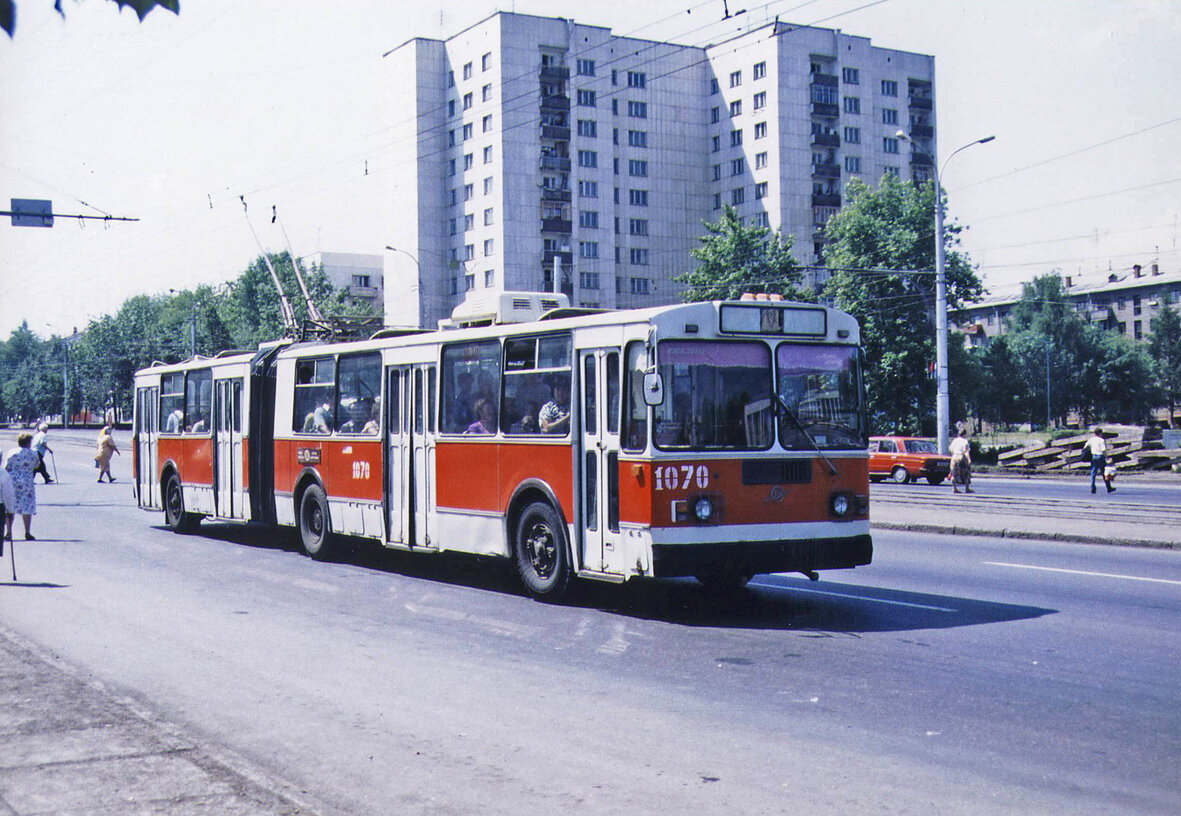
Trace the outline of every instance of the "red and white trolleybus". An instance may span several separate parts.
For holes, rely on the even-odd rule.
[[[696,576],[706,582],[739,583],[757,573],[849,568],[870,563],[867,440],[858,326],[851,316],[820,305],[757,299],[594,313],[560,308],[559,297],[507,292],[482,323],[343,343],[281,341],[246,353],[147,367],[135,375],[135,464],[138,504],[163,512],[174,531],[193,530],[202,518],[294,527],[308,556],[328,559],[342,535],[375,539],[387,547],[426,552],[459,551],[514,559],[527,590],[536,596],[559,597],[574,577],[618,581],[639,577]]]

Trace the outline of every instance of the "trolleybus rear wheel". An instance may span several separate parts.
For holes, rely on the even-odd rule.
[[[166,481],[164,493],[165,516],[167,525],[176,533],[190,533],[198,528],[200,521],[200,515],[185,512],[183,492],[180,479],[176,473],[172,473]]]
[[[525,586],[534,597],[547,600],[556,600],[564,594],[570,582],[571,572],[563,525],[560,518],[551,505],[545,502],[536,502],[526,507],[519,520],[515,544],[518,570]]]
[[[299,513],[299,530],[302,547],[307,555],[316,560],[327,560],[333,556],[333,538],[330,528],[328,507],[325,494],[322,488],[317,485],[311,485],[304,492],[300,500]]]

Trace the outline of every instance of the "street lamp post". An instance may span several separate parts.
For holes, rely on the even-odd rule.
[[[394,246],[386,245],[385,249],[389,251],[401,253],[409,258],[414,262],[417,272],[415,283],[415,287],[414,296],[418,327],[421,327],[423,323],[422,306],[422,271],[420,263],[417,257],[412,253],[408,251]]]
[[[936,286],[935,320],[936,324],[937,438],[939,451],[943,454],[948,454],[950,414],[948,371],[948,315],[946,282],[944,228],[944,213],[941,180],[948,163],[958,153],[974,145],[987,143],[995,139],[994,134],[966,144],[952,152],[944,162],[942,169],[935,167],[935,228]],[[914,140],[904,131],[898,130],[896,136],[900,139],[911,143],[913,150]]]

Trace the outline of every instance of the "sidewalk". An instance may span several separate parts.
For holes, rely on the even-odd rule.
[[[315,812],[278,782],[249,778],[255,774],[232,757],[216,756],[183,736],[180,730],[96,682],[86,680],[33,645],[0,627],[0,792],[0,813],[43,816],[85,814],[108,816],[216,814],[228,816],[291,816]]]

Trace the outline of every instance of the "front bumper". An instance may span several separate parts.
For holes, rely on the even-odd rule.
[[[798,540],[724,543],[654,544],[652,548],[654,577],[692,576],[706,571],[723,570],[749,574],[810,571],[826,569],[842,569],[871,564],[873,550],[871,534],[864,534],[847,537]]]

